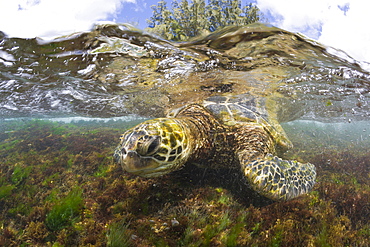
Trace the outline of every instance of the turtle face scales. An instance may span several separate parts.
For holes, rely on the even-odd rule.
[[[175,119],[158,118],[152,120],[146,121],[127,131],[121,136],[119,144],[114,153],[114,159],[128,172],[145,177],[154,177],[166,174],[181,167],[186,162],[189,152],[188,137],[182,123]]]

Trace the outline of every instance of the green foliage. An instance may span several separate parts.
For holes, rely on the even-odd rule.
[[[108,166],[104,164],[100,164],[98,167],[98,169],[94,174],[95,177],[105,177],[107,175],[109,168]]]
[[[19,143],[19,140],[13,140],[11,141],[5,141],[1,143],[0,144],[0,150],[8,151],[12,149],[16,146],[17,143]]]
[[[3,185],[5,186],[0,186],[0,199],[5,198],[8,196],[12,194],[12,190],[16,187],[13,185]]]
[[[78,186],[70,191],[66,197],[58,200],[46,217],[46,224],[49,229],[55,231],[59,230],[71,225],[76,219],[78,217],[83,206],[82,190]]]
[[[109,227],[109,229],[107,235],[107,246],[113,247],[117,247],[132,246],[131,236],[131,232],[128,229],[130,223],[127,223],[125,219],[118,222],[112,223]]]
[[[332,246],[328,243],[329,237],[329,236],[326,223],[324,221],[322,228],[319,233],[316,239],[316,242],[317,246],[325,247],[329,247]]]
[[[47,177],[43,180],[41,184],[43,185],[41,186],[47,186],[52,183],[56,180],[60,178],[60,174],[56,173],[54,174],[53,174]],[[49,195],[48,197],[53,198],[51,197],[55,196],[56,191],[52,191]]]
[[[226,236],[225,246],[237,246],[237,239],[240,234],[245,226],[245,224],[244,222],[246,217],[246,213],[242,211],[242,215],[238,217],[235,225],[231,228],[229,232]]]
[[[252,226],[252,232],[249,234],[254,235],[255,235],[259,233],[261,229],[262,222],[257,222],[254,226],[253,228]]]
[[[283,235],[283,228],[279,229],[278,229],[275,234],[272,238],[271,243],[270,241],[270,246],[273,247],[277,247],[281,246]]]
[[[172,9],[168,9],[166,1],[161,1],[156,5],[152,6],[153,12],[153,16],[147,21],[149,25],[148,31],[155,33],[169,40],[182,41],[206,33],[215,31],[220,28],[232,25],[235,26],[243,26],[252,23],[257,22],[261,20],[259,9],[251,3],[247,4],[242,8],[240,0],[209,0],[207,5],[204,0],[195,0],[191,1],[185,0],[174,0],[172,3]]]
[[[63,247],[65,246],[59,243],[60,242],[56,242],[54,243],[53,243],[52,247]]]
[[[14,170],[11,177],[11,180],[13,184],[18,185],[26,178],[28,177],[32,169],[32,167],[28,166],[27,167],[19,166],[15,166]]]

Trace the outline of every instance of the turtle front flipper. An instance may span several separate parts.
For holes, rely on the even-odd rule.
[[[278,201],[284,201],[289,200],[309,192],[315,184],[316,174],[315,166],[309,163],[303,164],[296,161],[284,160],[278,157],[269,154],[262,158],[257,159],[250,163],[242,164],[242,169],[249,183],[252,187],[255,190],[268,198]]]

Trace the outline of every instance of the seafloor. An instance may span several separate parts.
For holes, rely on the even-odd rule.
[[[313,141],[315,137],[303,132],[294,140],[295,148],[284,155],[284,158],[293,158],[305,162],[309,161],[317,166],[318,180],[312,193],[288,202],[273,202],[259,195],[247,187],[237,170],[214,170],[188,166],[178,171],[160,178],[147,179],[128,174],[112,161],[112,153],[118,142],[118,137],[125,127],[111,122],[104,124],[64,124],[37,120],[29,121],[10,121],[1,123],[0,140],[0,246],[290,246],[369,246],[370,239],[370,150],[354,143],[341,148],[324,144],[320,145]]]

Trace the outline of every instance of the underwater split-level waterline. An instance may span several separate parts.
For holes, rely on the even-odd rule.
[[[368,246],[370,237],[370,74],[344,53],[324,46],[297,34],[263,24],[254,24],[246,27],[230,27],[206,37],[184,43],[173,43],[121,25],[96,26],[91,32],[80,33],[50,41],[0,37],[0,246]],[[249,187],[239,170],[226,168],[214,169],[207,168],[207,164],[187,164],[181,169],[158,178],[142,178],[126,172],[113,159],[113,153],[124,131],[147,119],[165,116],[168,111],[215,96],[236,96],[248,93],[259,99],[266,99],[274,117],[282,126],[294,147],[279,155],[283,158],[316,165],[316,184],[311,192],[286,202],[275,202],[260,195]]]

